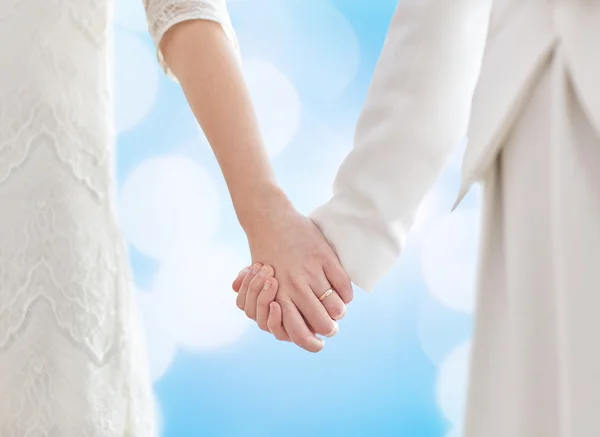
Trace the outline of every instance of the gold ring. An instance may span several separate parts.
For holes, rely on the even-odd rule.
[[[333,288],[330,288],[322,294],[319,298],[319,299],[321,302],[325,299],[331,294],[335,291],[334,290]]]

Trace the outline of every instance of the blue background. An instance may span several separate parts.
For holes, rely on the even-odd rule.
[[[131,251],[131,261],[147,330],[160,428],[164,437],[208,436],[212,437],[399,436],[422,437],[459,437],[472,318],[473,282],[479,196],[475,190],[454,215],[448,214],[458,187],[460,172],[460,147],[420,210],[416,226],[400,260],[370,296],[358,289],[339,333],[315,356],[278,341],[234,315],[231,275],[250,261],[243,234],[237,222],[215,159],[190,112],[179,86],[164,75],[156,62],[152,42],[146,32],[141,0],[117,0],[115,15],[115,113],[118,138],[116,151],[120,217]],[[239,38],[244,67],[279,180],[299,209],[306,213],[327,199],[336,168],[351,147],[353,131],[396,4],[393,0],[237,0],[227,3]],[[213,262],[224,264],[192,276],[177,251],[198,252],[201,260],[224,248],[231,254]],[[214,336],[209,323],[196,323],[193,314],[175,329],[170,324],[180,311],[191,311],[185,297],[198,304],[198,318],[214,314],[228,333]],[[170,283],[157,279],[164,264],[177,276],[179,267],[185,270],[181,280]],[[191,187],[208,177],[211,190]],[[165,247],[165,240],[183,241],[182,248]],[[177,214],[193,218],[180,223]],[[203,278],[216,275],[207,286]],[[240,260],[234,266],[227,265],[230,259]]]

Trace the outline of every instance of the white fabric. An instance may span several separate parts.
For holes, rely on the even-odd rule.
[[[225,33],[229,38],[237,51],[238,47],[237,39],[228,14],[225,0],[143,0],[147,13],[150,33],[158,50],[158,59],[165,72],[174,79],[175,79],[165,62],[160,47],[160,42],[167,31],[172,27],[178,23],[199,18],[214,21],[221,25]]]
[[[594,437],[600,435],[597,407],[600,403],[600,351],[597,344],[600,301],[600,135],[590,124],[589,117],[582,108],[580,96],[574,92],[564,59],[560,50],[550,64],[546,64],[514,127],[484,181],[484,206],[477,314],[465,437]]]
[[[404,236],[411,227],[417,207],[438,176],[445,162],[466,131],[471,107],[471,100],[481,64],[493,0],[401,0],[394,16],[358,123],[353,150],[343,163],[335,180],[333,198],[310,215],[336,250],[344,268],[353,282],[369,292],[397,259],[404,243]]]
[[[600,355],[595,338],[600,326],[600,135],[600,59],[597,55],[597,44],[600,39],[600,1],[578,0],[401,0],[391,24],[357,128],[354,148],[341,167],[335,182],[333,198],[311,215],[335,249],[352,281],[369,292],[399,256],[417,207],[432,186],[459,138],[468,131],[469,142],[463,163],[463,181],[458,203],[474,181],[485,180],[485,212],[479,285],[479,297],[466,431],[466,437],[594,437],[600,435],[596,409],[600,402]],[[552,68],[547,60],[554,53]]]
[[[596,56],[600,32],[600,2],[583,0],[401,0],[396,10],[357,127],[354,148],[342,165],[335,181],[333,198],[310,215],[337,251],[343,265],[353,282],[369,292],[394,263],[401,252],[406,233],[410,230],[417,207],[432,186],[459,139],[467,134],[469,141],[463,164],[463,184],[457,199],[458,204],[474,181],[482,179],[498,152],[498,148],[530,89],[544,59],[556,45],[560,44],[577,90],[593,125],[600,129],[600,88],[596,85],[600,72],[600,57]]]
[[[108,0],[4,0],[0,4],[0,200],[0,437],[150,437],[154,435],[153,405],[143,338],[135,305],[126,249],[117,227],[113,193],[111,99],[108,70],[108,39],[110,5]],[[230,28],[223,0],[151,0],[147,3],[150,28],[156,43],[171,25],[186,19],[210,19]]]

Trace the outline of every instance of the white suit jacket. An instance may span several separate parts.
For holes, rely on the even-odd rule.
[[[333,198],[310,215],[335,249],[352,282],[369,292],[398,258],[420,202],[435,182],[454,147],[466,134],[468,142],[462,169],[462,188],[457,200],[458,204],[473,182],[481,179],[493,161],[522,102],[552,50],[559,44],[568,65],[575,88],[592,123],[600,128],[600,0],[401,0],[394,15],[357,127],[354,148],[342,164],[335,181]]]

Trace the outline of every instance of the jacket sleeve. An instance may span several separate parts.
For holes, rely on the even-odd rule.
[[[333,197],[310,215],[336,251],[345,270],[356,285],[369,292],[398,258],[418,207],[425,195],[434,184],[453,149],[466,134],[472,99],[482,62],[493,0],[401,0],[394,14],[355,133],[354,147],[341,166],[335,180]]]

